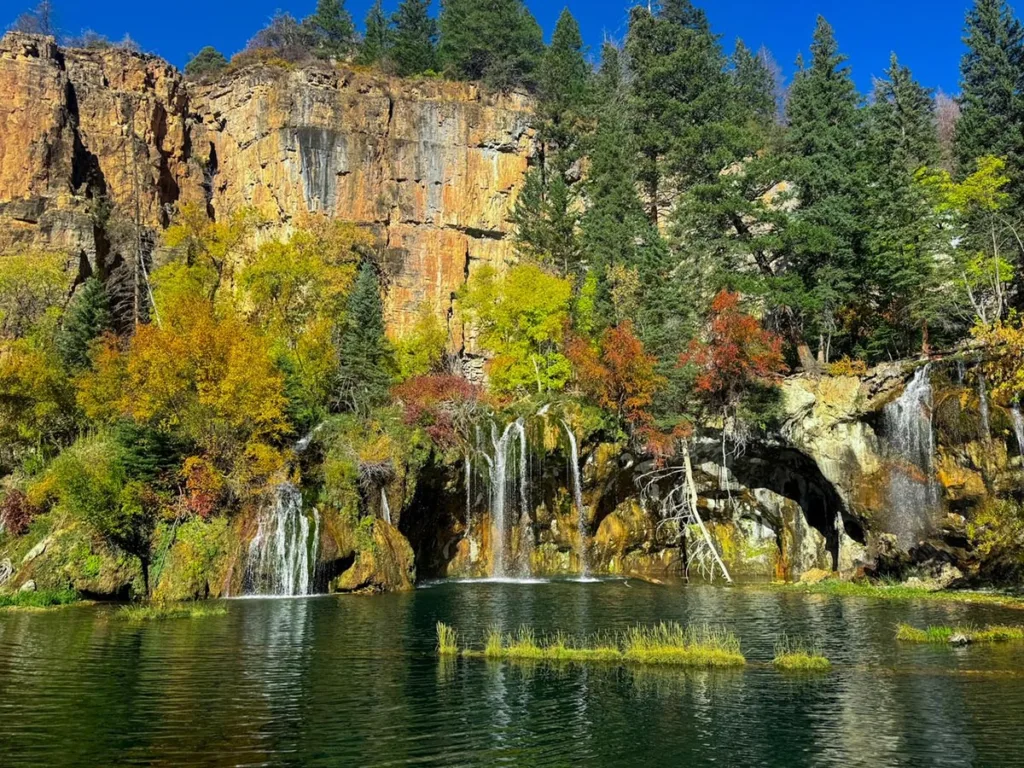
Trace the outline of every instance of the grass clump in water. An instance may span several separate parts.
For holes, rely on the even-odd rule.
[[[628,662],[649,665],[671,665],[706,668],[711,667],[736,667],[745,665],[746,661],[741,652],[738,639],[732,633],[705,625],[697,628],[685,628],[676,623],[664,623],[651,627],[634,627],[624,633],[621,644],[623,658]]]
[[[843,597],[861,597],[891,600],[906,600],[949,603],[993,605],[1016,609],[1024,609],[1024,599],[1004,594],[951,590],[943,590],[935,591],[920,587],[913,587],[897,584],[892,585],[842,581],[834,579],[830,579],[814,584],[776,584],[752,587],[754,589],[768,589],[772,591],[838,596]]]
[[[672,665],[692,667],[737,667],[745,664],[737,638],[728,632],[707,627],[685,629],[677,624],[662,624],[652,627],[636,627],[616,636],[598,635],[582,638],[559,633],[547,639],[539,639],[533,629],[525,626],[510,634],[504,634],[494,627],[485,634],[483,650],[466,649],[461,652],[463,656],[499,661],[538,661],[560,663],[627,663],[647,665]]]
[[[801,641],[792,639],[785,635],[776,643],[773,664],[776,668],[785,671],[818,672],[824,672],[831,669],[831,662],[814,647],[806,645]]]
[[[459,652],[458,643],[458,634],[453,628],[447,625],[442,622],[438,622],[436,626],[437,636],[437,649],[440,656],[457,656]]]
[[[899,642],[925,644],[962,644],[1024,642],[1024,628],[999,625],[992,625],[982,628],[967,626],[960,627],[930,626],[924,630],[902,622],[897,628],[896,637]]]
[[[18,592],[7,594],[0,594],[0,609],[39,609],[68,606],[81,600],[80,596],[75,590],[43,590],[39,591]]]
[[[171,604],[132,605],[121,608],[116,615],[118,619],[134,623],[149,621],[180,619],[192,619],[226,615],[228,611],[224,606],[208,606],[196,604]]]

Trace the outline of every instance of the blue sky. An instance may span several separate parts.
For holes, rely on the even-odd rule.
[[[956,93],[963,22],[970,0],[790,0],[787,4],[753,0],[700,0],[728,51],[739,36],[753,49],[766,44],[787,73],[791,74],[797,53],[808,47],[817,14],[823,14],[835,27],[842,50],[850,56],[858,86],[865,92],[870,90],[872,77],[881,75],[893,49],[925,85]],[[136,0],[55,0],[60,28],[71,34],[89,28],[118,40],[127,32],[147,50],[161,55],[181,67],[192,53],[211,43],[228,55],[239,50],[278,8],[300,17],[312,12],[317,0],[182,0],[147,2]],[[630,0],[526,0],[548,35],[565,4],[576,16],[595,55],[606,36],[621,40],[625,33]],[[4,28],[22,11],[34,6],[37,0],[0,0],[0,23]],[[348,0],[347,5],[359,25],[373,0]],[[392,10],[400,0],[385,0],[386,9]]]

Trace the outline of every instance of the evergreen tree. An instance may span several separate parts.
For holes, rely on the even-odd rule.
[[[730,104],[730,86],[718,40],[710,31],[702,15],[687,2],[675,2],[666,5],[654,16],[644,7],[633,8],[626,45],[632,79],[631,106],[639,152],[638,175],[648,202],[651,220],[657,224],[660,210],[668,206],[678,190],[719,172],[734,160],[736,154],[728,139],[727,117]]]
[[[365,19],[365,34],[361,44],[358,59],[359,63],[368,66],[380,63],[388,57],[391,41],[391,36],[387,19],[382,6],[382,0],[377,0],[369,10]]]
[[[565,276],[577,271],[581,254],[578,235],[579,213],[579,195],[574,185],[570,184],[562,173],[549,174],[546,179],[541,170],[535,168],[528,173],[510,218],[516,229],[517,248],[521,254],[535,260],[553,265]]]
[[[566,9],[560,17],[551,46],[544,54],[539,70],[538,102],[539,134],[541,141],[540,166],[530,171],[512,214],[520,252],[532,258],[553,264],[565,276],[578,270],[580,257],[578,227],[580,214],[577,163],[581,154],[582,124],[587,108],[587,94],[590,72],[583,53],[583,43],[576,20]]]
[[[349,298],[345,319],[341,325],[338,342],[339,365],[338,370],[338,397],[342,407],[359,412],[364,412],[387,401],[389,388],[394,378],[395,366],[392,347],[386,337],[380,286],[375,269],[370,263],[364,262]]]
[[[442,0],[439,55],[445,71],[452,77],[468,80],[482,80],[494,88],[507,90],[516,87],[533,87],[535,80],[535,71],[544,46],[541,28],[521,0]]]
[[[975,170],[977,158],[988,155],[1008,158],[1012,168],[1019,167],[1022,159],[1022,109],[1020,92],[1024,75],[1024,30],[1004,0],[977,0],[968,14],[964,41],[968,49],[961,62],[961,115],[956,129],[955,152],[960,176],[967,176]]]
[[[403,0],[392,20],[393,27],[391,57],[395,65],[397,74],[404,77],[438,70],[437,42],[438,32],[437,22],[429,15],[430,0]]]
[[[791,90],[788,108],[789,126],[787,176],[794,185],[800,208],[789,230],[792,266],[803,287],[802,305],[810,331],[819,338],[819,359],[829,360],[835,339],[850,330],[842,326],[842,310],[859,291],[861,279],[865,276],[862,204],[866,194],[862,162],[860,97],[837,46],[831,26],[820,16],[811,48],[811,65],[798,72]]]
[[[68,308],[63,325],[57,337],[57,350],[63,364],[69,372],[77,372],[87,369],[90,364],[90,348],[94,341],[112,329],[113,321],[109,306],[109,298],[102,282],[95,278],[88,278],[75,294]]]
[[[344,6],[344,0],[318,0],[315,13],[303,21],[303,25],[313,34],[315,42],[314,52],[321,58],[343,58],[350,54],[355,42],[355,29],[351,16]]]
[[[187,64],[184,70],[185,75],[194,78],[201,78],[217,74],[227,67],[228,61],[221,53],[211,46],[206,46]]]
[[[939,153],[933,94],[914,80],[909,69],[900,65],[894,53],[884,79],[876,82],[874,103],[869,111],[869,176],[872,180],[866,201],[868,210],[869,294],[873,303],[870,328],[865,329],[866,353],[873,359],[910,355],[928,343],[931,328],[943,313],[942,294],[938,286],[936,270],[940,228],[924,190],[916,179],[917,171],[938,161]]]
[[[581,124],[587,112],[590,68],[586,62],[582,38],[578,24],[568,9],[564,9],[553,33],[551,46],[546,50],[541,60],[538,78],[538,115],[541,121],[540,136],[545,148],[545,159],[554,149],[561,157],[560,167],[563,171],[578,159],[577,146],[580,138]]]
[[[769,125],[775,121],[777,110],[774,78],[763,56],[753,54],[745,45],[742,40],[738,40],[732,57],[732,78],[735,91],[736,107],[742,116],[748,116],[759,124]]]

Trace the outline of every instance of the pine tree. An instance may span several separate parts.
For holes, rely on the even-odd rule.
[[[215,75],[225,69],[228,64],[227,60],[221,53],[211,46],[206,46],[186,65],[184,72],[187,77],[202,78]]]
[[[876,82],[874,103],[869,110],[869,177],[873,180],[868,189],[867,206],[870,295],[874,304],[869,327],[865,331],[867,354],[874,359],[910,355],[929,342],[929,329],[943,313],[942,294],[938,287],[936,270],[940,228],[924,190],[915,178],[919,170],[938,161],[939,151],[933,94],[914,80],[909,69],[900,65],[894,53],[884,79]]]
[[[437,22],[429,15],[430,0],[403,0],[392,20],[393,26],[391,56],[399,76],[405,77],[438,70],[437,42],[438,30]]]
[[[339,356],[337,392],[340,406],[358,412],[364,412],[387,401],[389,388],[394,378],[395,366],[392,347],[386,337],[380,286],[375,269],[371,264],[363,263],[349,299],[345,319],[341,325],[337,347]]]
[[[388,56],[391,43],[391,36],[387,19],[382,6],[382,0],[377,0],[369,10],[365,19],[365,34],[360,46],[358,60],[360,64],[367,66],[382,63]]]
[[[318,0],[315,13],[303,21],[303,25],[313,34],[315,41],[314,53],[321,58],[343,58],[351,53],[355,40],[355,29],[351,16],[344,6],[344,0]]]
[[[529,172],[511,217],[516,229],[518,249],[523,255],[553,264],[564,276],[578,271],[580,258],[578,230],[580,214],[577,163],[581,156],[582,124],[587,108],[590,71],[584,57],[583,44],[578,25],[567,9],[562,14],[555,30],[551,47],[545,52],[539,68],[537,110],[541,144],[540,165]]]
[[[775,121],[777,110],[774,78],[763,56],[753,54],[745,45],[742,40],[738,40],[732,57],[732,78],[735,91],[736,106],[742,116],[750,116],[754,121],[763,125],[769,125]]]
[[[482,80],[493,88],[507,90],[517,87],[531,87],[535,84],[536,68],[544,46],[541,28],[521,0],[442,0],[439,55],[445,71],[454,78],[469,80]]]
[[[1019,167],[1024,155],[1021,145],[1022,113],[1020,90],[1024,81],[1024,30],[1003,0],[977,0],[968,14],[964,41],[968,49],[961,62],[961,116],[956,128],[955,151],[959,174],[964,177],[974,171],[976,159],[989,154],[1009,159],[1012,168]]]
[[[538,77],[538,115],[540,119],[540,137],[545,146],[545,163],[553,151],[561,155],[560,167],[564,170],[578,159],[577,147],[582,129],[581,124],[587,111],[590,68],[586,62],[583,41],[578,24],[567,8],[560,16],[553,35],[551,45],[542,56]]]
[[[626,48],[632,75],[631,106],[639,152],[638,175],[648,202],[651,220],[657,224],[660,209],[667,208],[678,190],[721,171],[735,159],[734,148],[729,145],[727,122],[731,88],[717,37],[712,34],[701,14],[687,2],[675,2],[662,7],[657,15],[652,15],[646,8],[638,7],[632,10]]]
[[[787,176],[794,185],[800,208],[790,232],[791,264],[804,289],[802,302],[811,331],[819,338],[819,359],[829,360],[834,339],[848,331],[841,324],[842,309],[857,295],[864,272],[862,201],[866,195],[862,161],[860,99],[830,25],[820,16],[811,48],[811,65],[798,72],[791,90],[788,108],[789,126]]]
[[[95,340],[112,329],[113,321],[109,306],[109,298],[102,282],[95,278],[88,278],[76,292],[68,308],[63,325],[57,337],[57,350],[63,364],[69,372],[77,372],[87,369],[90,365],[90,348]]]
[[[516,229],[516,244],[520,254],[537,261],[550,264],[560,271],[561,275],[570,275],[578,270],[581,253],[578,234],[579,218],[579,195],[575,185],[570,184],[562,173],[553,173],[546,176],[536,167],[528,173],[510,218]]]

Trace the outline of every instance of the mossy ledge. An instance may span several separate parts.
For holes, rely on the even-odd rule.
[[[746,661],[741,652],[738,639],[728,631],[707,626],[688,628],[675,623],[664,623],[649,627],[637,626],[616,634],[576,637],[560,633],[540,639],[531,627],[522,627],[512,634],[504,634],[496,629],[488,631],[482,649],[459,649],[457,632],[440,622],[437,627],[438,637],[438,651],[442,656],[453,657],[483,658],[494,661],[528,661],[570,663],[621,663],[648,666],[673,666],[695,668],[732,668],[745,666]]]
[[[990,625],[983,628],[968,626],[957,627],[937,626],[929,626],[924,630],[902,622],[897,628],[896,640],[905,643],[953,645],[1004,643],[1015,643],[1024,642],[1024,627],[1017,627],[997,625]]]

